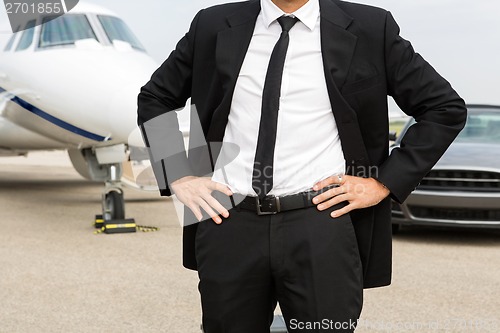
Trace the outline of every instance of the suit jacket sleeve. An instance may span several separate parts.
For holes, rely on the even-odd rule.
[[[406,114],[415,118],[416,124],[410,127],[402,139],[400,147],[393,150],[390,156],[380,167],[378,179],[391,190],[392,198],[399,202],[403,202],[440,158],[464,126],[467,114],[464,102],[445,79],[440,76],[419,54],[414,51],[410,43],[399,36],[399,28],[391,14],[387,12],[385,34],[385,50],[386,72],[388,91],[398,105]]]
[[[180,130],[176,112],[171,112],[184,107],[191,94],[192,78],[193,56],[195,37],[195,32],[200,12],[194,19],[188,32],[178,43],[175,49],[166,60],[153,74],[149,82],[141,88],[138,98],[138,122],[146,145],[149,149],[151,163],[162,195],[172,195],[168,185],[176,180],[193,174],[185,152],[183,136]]]

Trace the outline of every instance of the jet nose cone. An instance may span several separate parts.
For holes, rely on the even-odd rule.
[[[140,91],[142,85],[138,83],[130,83],[123,87],[116,93],[112,97],[109,104],[108,120],[110,128],[114,134],[113,141],[128,142],[129,138],[133,132],[138,130],[137,123],[137,97]],[[136,138],[137,134],[132,135],[135,139],[130,144],[141,146],[143,145],[142,138]]]

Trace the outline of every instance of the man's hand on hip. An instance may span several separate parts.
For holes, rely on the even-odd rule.
[[[211,217],[214,222],[218,224],[222,223],[221,215],[225,218],[229,218],[229,213],[227,209],[222,206],[212,195],[212,191],[218,191],[230,196],[233,194],[228,187],[219,183],[213,181],[207,177],[186,176],[171,183],[171,188],[181,202],[190,209],[198,220],[201,221],[203,217],[202,213],[202,209]]]
[[[353,210],[375,206],[388,196],[390,192],[388,188],[374,178],[365,178],[343,175],[335,175],[323,180],[314,185],[313,190],[318,191],[327,186],[337,184],[339,185],[313,198],[313,203],[317,205],[318,210],[323,211],[333,206],[342,202],[349,202],[346,206],[341,209],[332,212],[331,216],[335,218],[348,213]]]

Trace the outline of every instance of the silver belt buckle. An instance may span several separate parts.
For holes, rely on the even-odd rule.
[[[263,212],[261,209],[261,204],[260,199],[257,195],[256,198],[256,207],[257,215],[261,216],[262,215],[274,215],[280,212],[281,210],[280,201],[279,197],[277,197],[273,196],[272,199],[274,199],[275,201],[275,203],[276,211],[267,212]],[[271,199],[272,198],[267,198],[266,200],[267,200]]]

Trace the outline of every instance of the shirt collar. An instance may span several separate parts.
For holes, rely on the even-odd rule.
[[[316,26],[317,20],[320,13],[319,0],[310,0],[296,11],[290,14],[296,17],[309,29],[313,31]],[[261,0],[261,8],[264,22],[267,28],[280,17],[287,14],[284,12],[270,0]]]

